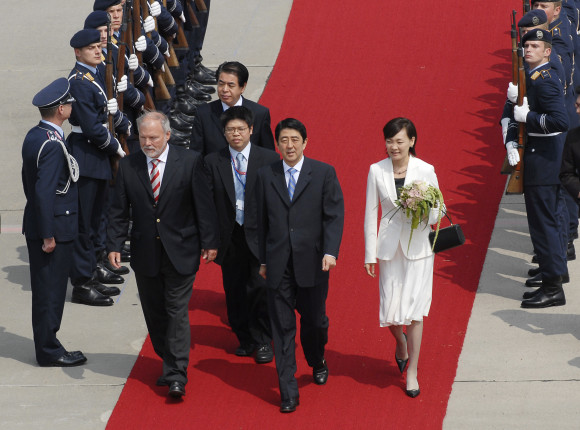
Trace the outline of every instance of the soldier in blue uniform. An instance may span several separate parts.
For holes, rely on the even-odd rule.
[[[32,298],[32,324],[37,363],[41,366],[77,366],[87,361],[81,351],[67,351],[56,337],[61,323],[64,307],[73,243],[77,233],[77,185],[78,171],[75,160],[70,159],[61,124],[71,115],[71,104],[75,101],[69,92],[69,84],[66,78],[59,78],[35,95],[32,104],[39,108],[42,120],[26,134],[22,149],[22,182],[27,201],[24,212],[23,228],[29,255]]]
[[[102,60],[101,55],[100,34],[98,30],[88,29],[77,32],[69,43],[74,50],[77,61],[69,76],[70,92],[76,100],[69,121],[72,127],[72,132],[68,138],[68,142],[79,165],[80,175],[78,183],[79,191],[79,233],[74,243],[73,264],[70,275],[73,287],[72,302],[100,306],[109,306],[114,303],[110,296],[120,294],[119,288],[102,285],[95,277],[97,269],[96,240],[105,202],[107,182],[112,176],[110,157],[117,155],[123,157],[125,154],[111,130],[107,128],[108,114],[114,115],[115,132],[126,133],[130,130],[130,124],[119,110],[115,98],[107,100],[104,76],[98,72],[98,66]]]
[[[563,147],[563,134],[569,129],[562,86],[549,65],[552,37],[549,31],[538,29],[527,32],[522,39],[525,60],[529,67],[526,78],[527,98],[521,106],[514,106],[514,121],[526,123],[527,141],[524,154],[524,193],[530,236],[539,261],[542,283],[539,289],[526,297],[521,306],[527,308],[534,308],[565,305],[565,298],[562,284],[563,276],[567,273],[566,252],[566,238],[567,226],[562,225],[561,213],[566,210],[563,197],[563,191],[558,177]],[[515,129],[511,128],[508,132],[506,140],[509,147],[517,140]]]

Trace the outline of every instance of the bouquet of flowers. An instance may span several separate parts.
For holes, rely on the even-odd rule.
[[[414,230],[417,229],[421,221],[428,219],[431,208],[442,208],[444,203],[442,194],[440,190],[424,181],[415,180],[410,184],[400,188],[400,198],[394,202],[397,206],[396,211],[403,210],[408,218],[411,218],[411,232],[408,247],[409,248]],[[435,237],[433,243],[434,246],[438,236],[442,213],[440,209],[438,216]],[[427,222],[424,226],[427,227]]]

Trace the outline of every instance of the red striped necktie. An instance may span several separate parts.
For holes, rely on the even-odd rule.
[[[156,203],[159,198],[160,184],[160,173],[158,169],[158,165],[160,162],[160,160],[156,159],[151,161],[152,167],[150,174],[150,181],[152,188],[154,199]]]

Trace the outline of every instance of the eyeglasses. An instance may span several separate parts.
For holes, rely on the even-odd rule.
[[[250,128],[246,127],[229,127],[225,128],[225,133],[230,135],[235,133],[238,132],[239,134],[243,134]]]

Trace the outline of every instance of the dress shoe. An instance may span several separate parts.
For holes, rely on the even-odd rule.
[[[569,242],[568,244],[567,251],[567,261],[572,261],[576,259],[575,248],[573,242]]]
[[[538,259],[536,254],[534,254],[532,258],[531,263],[536,264],[538,264]]]
[[[405,359],[405,360],[397,358],[396,353],[395,354],[395,359],[399,369],[401,373],[403,373],[406,367],[409,360],[409,358]],[[405,333],[404,332],[403,335],[405,338],[406,341],[407,337]]]
[[[525,281],[525,286],[528,287],[534,288],[541,287],[542,285],[542,277],[541,273],[539,273],[534,276],[530,278]]]
[[[578,231],[578,230],[577,230],[573,232],[570,237],[570,241],[572,241],[576,239],[578,239],[579,236]]]
[[[45,364],[40,365],[43,367],[71,367],[80,365],[86,362],[87,358],[79,351],[75,351],[73,352],[66,352],[60,357],[56,360],[52,362]]]
[[[179,146],[184,148],[189,149],[190,145],[190,141],[189,139],[187,140],[175,138],[173,137],[167,142],[175,146]]]
[[[200,83],[205,85],[209,84],[213,85],[217,84],[217,80],[215,74],[215,72],[213,75],[207,72],[198,66],[190,75],[194,80]]]
[[[269,344],[262,344],[264,345],[259,345],[256,350],[255,361],[255,362],[259,364],[263,364],[268,363],[272,361],[274,356],[272,346]]]
[[[98,262],[102,264],[106,269],[118,275],[125,275],[129,273],[131,271],[125,266],[120,266],[118,269],[113,267],[110,262],[109,263],[108,256],[106,250],[103,250],[97,257]]]
[[[103,284],[95,280],[90,280],[90,284],[94,289],[100,293],[105,296],[116,296],[120,294],[120,289],[116,287],[110,287]]]
[[[540,269],[538,266],[537,268],[533,268],[528,270],[528,276],[533,277],[540,273]]]
[[[547,278],[543,279],[543,284],[536,294],[530,298],[522,301],[521,306],[523,308],[543,308],[553,306],[562,306],[566,304],[564,292],[562,286],[562,276],[552,278]]]
[[[180,120],[184,122],[189,124],[193,124],[195,120],[195,116],[192,116],[184,114],[184,113],[177,110],[173,110],[170,114],[171,117],[176,117]]]
[[[412,398],[418,397],[420,393],[420,389],[408,390],[407,388],[405,391],[407,395],[408,396]]]
[[[180,111],[188,115],[193,116],[197,113],[197,105],[193,103],[192,103],[187,99],[180,98],[175,101],[174,106],[175,109]]]
[[[174,381],[169,384],[169,388],[168,395],[171,397],[176,398],[180,398],[185,395],[185,384],[181,382],[177,381]]]
[[[73,286],[71,302],[76,303],[84,304],[92,306],[110,306],[114,304],[113,300],[109,297],[104,295],[99,292],[88,282],[82,285],[77,286]]]
[[[95,271],[95,279],[99,282],[105,284],[122,284],[125,282],[123,277],[112,272],[105,268],[102,263],[97,263],[97,267]]]
[[[531,298],[540,293],[541,288],[538,289],[533,291],[530,291],[524,292],[523,297],[522,295],[523,300],[526,300]]]
[[[253,353],[255,349],[255,345],[249,344],[241,344],[235,351],[235,355],[238,356],[242,357],[251,356]]]
[[[201,55],[198,55],[194,57],[194,64],[196,68],[200,68],[209,74],[211,74],[215,75],[216,73],[216,71],[208,68],[202,64],[203,58]]]
[[[212,99],[211,95],[203,91],[187,81],[184,86],[180,86],[176,88],[177,94],[185,93],[189,96],[194,98],[200,101],[208,102]]]
[[[313,368],[313,377],[315,384],[319,385],[323,385],[326,384],[329,374],[329,370],[326,362],[324,358],[320,365]]]
[[[172,136],[179,140],[189,140],[191,137],[191,132],[186,132],[178,130],[173,129],[171,130]]]
[[[170,119],[170,125],[172,129],[174,129],[191,134],[192,128],[193,128],[193,124],[185,121],[181,118],[178,116],[171,116]]]
[[[527,280],[526,279],[525,285],[528,287],[534,288],[541,287],[542,285],[542,275],[539,273]],[[562,275],[562,283],[569,283],[570,281],[569,273],[565,273],[567,274]]]
[[[203,84],[196,81],[192,78],[185,81],[189,84],[193,85],[197,89],[208,94],[213,94],[217,91],[216,90],[213,86],[203,85]]]
[[[299,398],[297,397],[295,398],[291,398],[286,400],[282,400],[280,408],[280,412],[283,413],[290,413],[295,411],[297,406],[299,405]]]
[[[121,252],[121,262],[125,262],[126,263],[131,261],[131,255],[130,250],[122,249]]]

